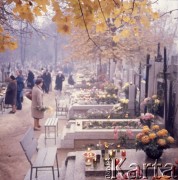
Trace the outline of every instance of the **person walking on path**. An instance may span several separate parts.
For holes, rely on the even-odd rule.
[[[62,71],[59,71],[56,77],[55,84],[55,90],[58,92],[55,94],[60,95],[61,95],[63,82],[65,79],[64,74],[63,76]]]
[[[49,71],[47,70],[46,70],[43,75],[44,85],[45,83],[45,90],[44,88],[45,92],[45,93],[49,93],[49,87],[51,83],[51,75]]]
[[[32,71],[30,69],[28,72],[27,81],[26,79],[27,83],[27,87],[31,89],[33,88],[34,84],[34,79],[35,77]]]
[[[24,83],[24,79],[22,75],[22,72],[19,70],[16,71],[17,77],[16,76],[17,86],[17,103],[16,101],[17,110],[21,110],[22,108],[22,95],[23,97],[22,93],[23,95]]]
[[[12,113],[12,114],[16,112],[16,106],[17,90],[17,83],[15,77],[12,75],[11,75],[8,80],[9,80],[9,83],[7,87],[5,98],[5,104],[10,105],[12,105],[12,110],[8,113]]]
[[[39,123],[40,122],[38,121],[44,117],[43,100],[43,89],[42,91],[43,79],[41,78],[37,78],[35,82],[35,85],[32,90],[32,95],[31,112],[32,116],[34,119],[34,130],[38,131],[39,129],[40,131],[40,127],[41,127]]]

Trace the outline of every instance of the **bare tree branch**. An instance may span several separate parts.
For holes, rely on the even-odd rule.
[[[98,3],[101,10],[101,12],[105,21],[106,25],[109,27],[105,16],[102,8],[101,5],[100,1],[98,0]]]
[[[89,33],[89,32],[85,19],[82,7],[80,0],[78,0],[79,5],[82,16],[83,20],[86,30],[88,36],[88,40],[91,40],[97,48],[101,50],[102,51],[101,49],[91,37]]]
[[[135,4],[135,0],[133,0],[132,7],[132,12],[134,11]],[[132,13],[131,13],[131,14],[132,14]]]
[[[171,14],[173,12],[178,10],[178,9],[174,9],[172,10],[164,13],[159,17],[161,17],[167,14]]]
[[[114,0],[113,0],[114,4],[119,8],[120,8],[120,4],[118,3]]]
[[[156,0],[155,2],[151,2],[148,4],[154,4],[160,0]]]

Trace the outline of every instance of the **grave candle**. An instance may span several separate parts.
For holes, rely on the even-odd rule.
[[[97,162],[100,162],[100,154],[97,154],[96,157]]]
[[[120,145],[117,145],[117,152],[120,152]]]
[[[113,156],[113,154],[112,149],[109,153],[109,158],[112,158]]]
[[[85,164],[88,166],[92,165],[91,164],[91,160],[89,159],[87,159]]]
[[[111,151],[113,152],[113,157],[117,156],[116,155],[116,150]]]
[[[103,159],[105,156],[105,149],[102,149],[101,152]]]
[[[121,151],[121,156],[125,157],[126,155],[126,151],[124,150]]]
[[[108,160],[105,156],[104,161],[104,166],[107,166]]]
[[[97,163],[96,156],[93,160],[93,166],[96,167]]]

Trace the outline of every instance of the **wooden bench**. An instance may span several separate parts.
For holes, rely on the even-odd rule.
[[[56,145],[56,141],[58,134],[58,118],[54,117],[50,118],[48,118],[45,123],[44,125],[45,129],[45,145],[46,143],[46,139],[55,139],[55,143]],[[54,134],[54,137],[51,137],[51,132],[50,134],[51,127],[54,131],[53,130]]]
[[[34,137],[34,132],[33,128],[29,128],[20,142],[20,143],[25,154],[31,166],[30,175],[30,180],[32,179],[33,168],[34,169],[36,169],[36,173],[35,177],[37,178],[38,169],[41,169],[48,168],[52,170],[53,180],[55,180],[54,167],[55,161],[56,159],[56,161],[58,176],[59,178],[59,171],[57,153],[57,148],[55,147],[42,148],[37,151],[37,141]],[[36,151],[37,153],[37,155],[33,162],[32,160],[33,158],[33,154],[34,156]]]

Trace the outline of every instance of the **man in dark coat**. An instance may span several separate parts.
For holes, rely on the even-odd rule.
[[[24,81],[23,76],[22,76],[20,71],[16,71],[17,77],[16,76],[17,86],[17,100],[16,104],[17,106],[17,110],[21,110],[22,108],[22,103],[21,98],[24,87]]]
[[[47,94],[49,91],[49,87],[51,83],[51,75],[49,71],[47,70],[46,70],[43,75],[43,81],[45,82],[43,82],[45,85],[45,89],[44,89]]]
[[[60,96],[62,90],[62,86],[63,82],[65,79],[64,74],[63,76],[62,71],[59,71],[56,77],[55,84],[55,91],[56,89]]]
[[[15,113],[16,111],[16,105],[17,89],[17,83],[15,78],[12,74],[9,79],[9,83],[7,87],[5,98],[5,104],[12,105],[12,111],[9,112],[11,113]]]

